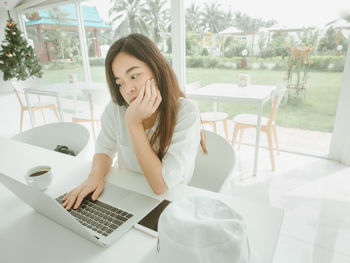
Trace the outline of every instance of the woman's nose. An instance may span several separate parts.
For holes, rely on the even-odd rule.
[[[125,86],[128,93],[131,93],[135,91],[135,88],[131,83],[125,82]]]

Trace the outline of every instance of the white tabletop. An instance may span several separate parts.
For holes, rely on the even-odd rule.
[[[52,263],[59,262],[129,262],[127,263],[138,262],[156,246],[156,239],[133,228],[113,245],[107,248],[102,248],[42,216],[24,203],[2,185],[0,183],[0,254],[1,262],[25,262],[32,263],[48,262]],[[113,167],[106,178],[108,182],[158,198],[166,198],[170,200],[175,200],[185,196],[198,195],[204,195],[222,198],[228,202],[245,218],[251,247],[259,254],[262,263],[271,263],[280,228],[283,214],[280,209],[257,205],[250,202],[187,186],[179,185],[161,197],[154,195],[143,176]],[[23,176],[28,169],[34,166],[42,164],[50,165],[53,169],[54,177],[53,183],[47,191],[49,195],[55,197],[77,185],[86,178],[92,162],[19,142],[10,139],[0,138],[0,172],[1,172],[23,182]]]
[[[78,93],[83,89],[100,88],[106,87],[106,83],[92,82],[82,82],[78,81],[73,83],[65,82],[49,84],[43,84],[35,86],[25,89],[25,93],[45,94],[54,96],[59,95],[63,96],[66,95],[70,95]]]
[[[271,97],[271,91],[276,87],[269,85],[251,85],[244,87],[240,87],[236,84],[217,83],[213,83],[209,85],[198,89],[190,90],[186,90],[186,95],[190,98],[198,100],[207,100],[212,101],[232,103],[249,104],[257,105],[265,102]]]

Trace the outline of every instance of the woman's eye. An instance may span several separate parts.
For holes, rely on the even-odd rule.
[[[136,79],[137,78],[139,74],[133,74],[131,77],[131,79]]]

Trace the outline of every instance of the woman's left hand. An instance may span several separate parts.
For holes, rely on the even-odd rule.
[[[160,92],[155,83],[154,79],[150,80],[147,80],[145,85],[141,88],[138,95],[136,99],[130,103],[126,111],[126,119],[127,125],[135,125],[142,124],[143,120],[144,120],[152,116],[156,111],[160,104],[162,99]]]

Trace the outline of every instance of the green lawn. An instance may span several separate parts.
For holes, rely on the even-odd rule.
[[[283,101],[280,107],[277,117],[277,122],[279,126],[330,132],[332,131],[336,109],[341,83],[342,73],[338,72],[312,72],[309,74],[308,87],[306,91],[305,101],[302,101],[301,97],[297,97],[291,94],[287,106]],[[285,76],[285,71],[257,70],[251,70],[247,71],[241,70],[215,69],[187,68],[187,83],[200,80],[203,86],[215,82],[237,83],[237,78],[239,73],[249,73],[252,84],[263,84],[274,85],[279,82],[282,83]],[[76,73],[79,79],[83,81],[84,77],[82,67],[77,68],[56,70],[45,70],[41,82],[48,83],[67,81],[69,73]],[[256,108],[251,106],[244,105],[221,104],[218,109],[229,113],[230,118],[239,113],[256,113]],[[91,67],[92,80],[98,82],[104,82],[105,78],[104,67]],[[201,102],[201,111],[208,111],[212,109],[212,104],[208,102]],[[264,116],[268,116],[271,104],[267,103],[264,108]]]

